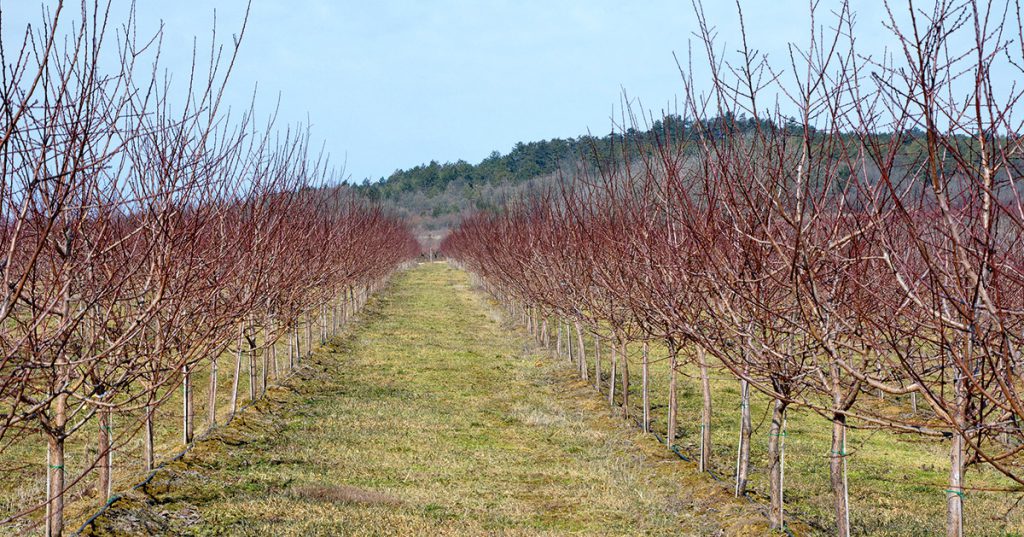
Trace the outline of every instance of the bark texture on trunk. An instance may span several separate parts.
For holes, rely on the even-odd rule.
[[[58,537],[63,534],[64,518],[65,466],[65,429],[67,421],[67,393],[62,393],[56,397],[53,416],[47,436],[47,471],[46,494],[47,499],[46,532],[48,536]]]
[[[155,439],[154,422],[157,406],[155,401],[151,395],[147,402],[145,412],[143,431],[143,449],[144,467],[146,472],[152,471],[155,467]]]
[[[627,344],[624,340],[620,346],[621,352],[621,364],[620,368],[621,372],[621,386],[622,414],[624,418],[629,418],[629,389],[630,379],[629,374],[628,353]]]
[[[259,390],[258,351],[254,331],[247,337],[249,361],[249,401],[255,401]]]
[[[782,529],[785,523],[784,518],[784,485],[785,415],[788,404],[781,400],[776,399],[773,404],[771,421],[769,431],[768,456],[769,472],[770,506],[769,511],[770,525],[772,529]]]
[[[709,376],[706,353],[703,347],[698,344],[697,353],[701,380],[702,394],[702,407],[700,448],[699,467],[699,471],[707,471],[711,463],[711,426],[712,402]]]
[[[954,430],[951,442],[949,456],[950,464],[948,488],[945,492],[947,504],[946,515],[946,531],[947,537],[963,537],[963,473],[965,453],[965,440],[961,432]],[[954,418],[959,428],[963,429],[963,418],[966,407],[966,400],[964,382],[958,371],[954,380],[955,400],[956,404]]]
[[[830,482],[833,493],[833,501],[837,533],[837,537],[849,537],[850,532],[846,463],[846,414],[836,413],[832,419],[832,435],[830,461]]]
[[[642,428],[645,433],[650,433],[650,428],[651,414],[649,373],[649,343],[645,338],[642,348],[641,394],[642,398]]]
[[[610,351],[611,357],[610,377],[608,383],[608,402],[609,406],[614,408],[615,404],[614,398],[616,389],[618,360],[620,343],[616,342],[612,344]]]
[[[313,352],[312,339],[312,334],[313,318],[310,313],[306,313],[306,357],[311,357]]]
[[[111,472],[112,468],[112,425],[111,412],[109,408],[101,408],[98,412],[99,427],[97,441],[98,464],[97,495],[100,505],[104,505],[109,497],[111,492],[112,486]]]
[[[675,443],[677,424],[677,410],[678,406],[677,397],[677,370],[678,350],[674,341],[669,339],[669,396],[666,437],[666,444],[670,447]]]
[[[750,445],[751,429],[750,394],[749,383],[745,380],[740,380],[741,401],[740,406],[741,410],[739,441],[738,447],[735,494],[737,497],[745,495],[749,476]]]
[[[183,379],[182,384],[183,406],[183,422],[182,427],[183,439],[183,443],[187,445],[193,441],[194,435],[194,418],[193,393],[190,368],[186,364],[182,370]]]
[[[946,531],[947,537],[963,537],[963,477],[964,455],[964,439],[960,433],[954,431],[950,451],[950,463],[949,486],[946,491],[947,503],[947,510]]]
[[[560,319],[557,324],[556,345],[556,356],[562,357],[563,352],[563,335],[562,324]]]
[[[218,362],[215,358],[211,363],[211,367],[208,390],[208,398],[207,419],[209,428],[213,429],[216,425],[216,401],[218,385]]]
[[[585,382],[589,380],[589,372],[587,365],[583,331],[580,321],[574,321],[574,323],[577,339],[577,357],[580,374],[581,379]]]
[[[287,337],[289,341],[288,348],[289,349],[288,356],[288,370],[289,372],[293,370],[296,362],[296,358],[298,351],[297,347],[298,339],[297,328],[294,328]]]
[[[575,363],[575,358],[573,340],[569,322],[567,320],[564,324],[560,324],[560,329],[564,333],[566,354],[568,360],[570,364]]]
[[[241,371],[242,346],[243,338],[243,330],[240,328],[235,355],[234,367],[232,380],[230,404],[230,412],[227,421],[230,423],[238,409],[238,396]]]
[[[46,535],[53,537],[60,537],[63,533],[63,524],[65,477],[65,442],[62,431],[49,435],[47,452],[48,476],[46,493],[48,501],[47,506]]]

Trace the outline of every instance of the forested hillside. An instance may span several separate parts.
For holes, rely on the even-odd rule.
[[[597,163],[622,158],[625,148],[651,146],[656,139],[683,140],[694,127],[691,122],[678,116],[670,116],[666,119],[654,121],[648,130],[627,129],[624,133],[616,132],[600,137],[587,135],[566,139],[557,138],[532,142],[519,142],[506,154],[495,151],[476,165],[462,160],[440,164],[436,161],[403,170],[397,170],[387,178],[376,182],[365,180],[355,188],[372,200],[381,201],[414,224],[424,234],[441,234],[458,223],[460,216],[468,211],[483,210],[497,207],[512,194],[543,185],[585,170],[595,169]],[[726,122],[750,128],[754,122],[745,118],[728,118]]]
[[[672,114],[653,121],[647,129],[632,127],[603,136],[582,135],[575,138],[519,142],[506,154],[495,151],[476,165],[463,160],[443,163],[434,162],[398,171],[374,183],[367,179],[353,187],[364,196],[389,208],[393,213],[406,219],[416,230],[421,243],[430,250],[469,213],[502,207],[507,200],[520,197],[530,191],[539,191],[559,181],[585,174],[598,174],[600,169],[608,170],[628,159],[635,160],[641,152],[649,154],[666,145],[690,144],[700,136],[699,132],[716,139],[733,133],[746,137],[757,129],[757,120],[742,114],[737,116],[727,113],[696,124],[691,119]],[[900,161],[917,162],[922,157],[924,133],[916,128],[902,132]],[[804,127],[791,117],[782,120],[760,119],[761,130],[775,130],[797,139],[803,134]],[[887,144],[892,134],[877,134],[876,141]],[[809,127],[813,140],[821,134]],[[679,154],[690,154],[691,148],[683,147]],[[848,132],[841,137],[852,138]]]

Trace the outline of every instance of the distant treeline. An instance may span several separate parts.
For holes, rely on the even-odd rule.
[[[476,165],[462,160],[446,163],[433,162],[398,171],[374,183],[368,179],[352,186],[367,198],[384,203],[419,227],[430,230],[445,229],[458,222],[460,214],[466,211],[489,209],[500,205],[511,193],[520,191],[534,184],[553,182],[561,171],[570,176],[577,172],[581,164],[593,170],[600,164],[623,161],[625,155],[653,148],[659,140],[670,140],[674,143],[686,143],[696,137],[697,129],[704,129],[714,136],[724,136],[728,131],[749,132],[758,128],[758,121],[748,116],[725,114],[696,126],[691,119],[673,115],[654,121],[646,131],[633,128],[599,137],[588,135],[565,139],[558,138],[526,143],[517,143],[509,153],[503,155],[496,150]],[[795,120],[779,126],[768,120],[760,120],[761,129],[791,129],[798,136],[804,127]],[[914,144],[924,136],[918,131],[908,131],[907,153],[915,153]]]
[[[665,119],[656,121],[646,132],[630,129],[623,133],[613,133],[600,137],[588,135],[565,139],[558,138],[527,143],[519,142],[504,156],[496,150],[476,165],[460,160],[453,163],[439,163],[435,161],[404,170],[397,170],[388,177],[378,182],[364,181],[356,187],[369,197],[376,199],[392,199],[403,193],[418,191],[431,195],[441,194],[450,183],[457,182],[467,185],[500,184],[518,184],[541,176],[557,173],[561,167],[573,164],[581,159],[592,162],[621,156],[623,146],[653,141],[655,137],[671,136],[676,139],[683,139],[693,126],[689,120],[676,116],[670,116]],[[754,121],[743,119],[740,124],[752,127]]]

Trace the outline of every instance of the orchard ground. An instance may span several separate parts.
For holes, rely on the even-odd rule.
[[[706,535],[761,535],[769,532],[760,505],[731,497],[729,484],[716,482],[613,413],[590,385],[576,379],[572,367],[529,344],[527,338],[508,324],[482,294],[471,288],[468,274],[434,262],[400,274],[368,307],[347,333],[316,353],[291,380],[202,442],[184,459],[167,465],[148,485],[127,494],[85,530],[86,535]],[[860,478],[857,458],[851,458],[851,499],[855,531],[894,535],[933,534],[942,531],[942,492],[921,489],[920,481],[941,475],[942,445],[914,442],[879,433],[865,435]],[[827,437],[827,426],[817,416],[793,412],[790,423],[792,456],[787,452],[787,497],[811,524],[793,520],[795,534],[824,532],[828,520],[827,461],[816,455],[818,436]],[[1010,535],[1020,531],[1021,513],[1011,508],[1018,495],[979,495],[983,511],[967,509],[969,534]],[[726,476],[734,423],[735,389],[724,381],[716,383],[715,440],[720,469]],[[694,378],[681,387],[682,446],[692,443],[701,396]],[[762,447],[753,453],[753,477],[763,470]],[[869,473],[884,469],[889,481],[872,480]],[[754,481],[752,498],[758,499],[762,482]]]

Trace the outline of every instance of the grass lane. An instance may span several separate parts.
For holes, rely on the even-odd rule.
[[[470,289],[467,275],[442,264],[428,264],[399,275],[387,291],[371,303],[350,333],[316,355],[294,380],[196,448],[185,460],[172,464],[148,486],[119,501],[86,534],[279,535],[634,535],[764,534],[766,521],[747,504],[731,499],[727,492],[609,413],[601,400],[562,364],[532,353],[522,336],[504,326],[481,296]]]

